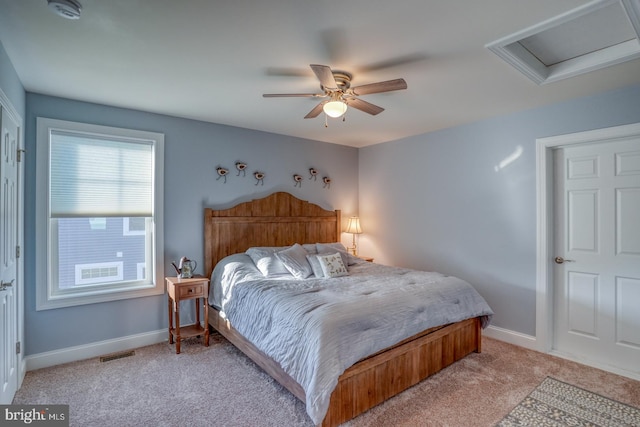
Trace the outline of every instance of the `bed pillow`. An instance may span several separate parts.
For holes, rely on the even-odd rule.
[[[284,274],[289,274],[289,272],[281,261],[277,258],[276,253],[277,252],[287,248],[288,247],[252,247],[245,252],[252,260],[256,266],[264,276],[268,277],[269,276]]]
[[[297,243],[288,248],[275,253],[276,257],[282,262],[284,266],[292,275],[298,279],[304,279],[308,277],[312,274],[312,269],[307,259],[308,252],[301,245]]]
[[[306,257],[312,269],[313,274],[317,278],[322,278],[324,277],[324,273],[322,269],[322,267],[319,260],[318,259],[318,255],[314,254],[311,254]]]
[[[336,253],[328,255],[317,255],[317,258],[321,266],[324,276],[328,278],[339,277],[343,276],[348,275],[348,271],[343,262],[341,254],[336,252]]]
[[[308,254],[318,254],[315,242],[314,244],[303,244],[302,247],[306,250]]]
[[[344,266],[356,264],[356,260],[351,260],[350,255],[347,250],[341,242],[337,242],[335,243],[317,243],[316,245],[318,254],[323,255],[328,254],[332,254],[336,252],[340,253]]]

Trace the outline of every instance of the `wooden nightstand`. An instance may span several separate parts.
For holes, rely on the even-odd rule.
[[[208,290],[209,280],[203,277],[189,278],[166,277],[168,297],[169,327],[169,343],[173,345],[175,337],[176,350],[176,354],[180,354],[180,341],[189,337],[203,335],[204,337],[203,342],[205,346],[209,346],[208,309]],[[180,301],[195,299],[196,311],[196,323],[186,326],[180,326]],[[200,322],[200,305],[204,304],[204,318],[201,326]],[[175,326],[173,320],[173,314],[175,310]]]
[[[364,260],[369,262],[373,262],[374,258],[373,257],[359,256],[358,257]]]

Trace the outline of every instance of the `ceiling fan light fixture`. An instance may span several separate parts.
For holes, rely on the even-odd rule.
[[[347,104],[343,101],[338,100],[334,100],[328,102],[323,105],[323,110],[327,116],[334,118],[340,117],[346,113],[347,109]]]
[[[49,8],[56,14],[62,17],[67,19],[76,20],[80,18],[82,7],[78,0],[47,0]]]

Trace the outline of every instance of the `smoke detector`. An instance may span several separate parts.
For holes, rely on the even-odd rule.
[[[80,3],[76,0],[48,0],[48,6],[53,12],[62,17],[67,19],[76,20],[80,18],[81,11],[82,7]]]

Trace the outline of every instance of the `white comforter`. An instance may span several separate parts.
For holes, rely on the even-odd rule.
[[[418,271],[363,262],[349,267],[349,275],[340,278],[298,280],[286,275],[278,278],[266,278],[257,270],[248,255],[238,254],[226,258],[216,266],[212,276],[211,304],[220,308],[235,328],[262,351],[279,363],[284,370],[301,385],[305,392],[307,413],[316,425],[322,422],[328,408],[330,396],[337,383],[338,377],[349,367],[361,359],[431,327],[447,324],[483,315],[483,327],[487,326],[493,312],[482,297],[466,281],[438,273]]]

